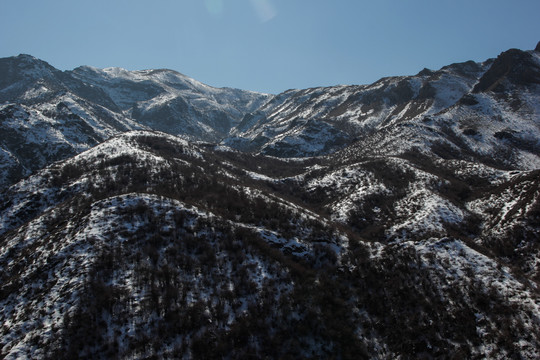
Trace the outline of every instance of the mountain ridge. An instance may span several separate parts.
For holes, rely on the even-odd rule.
[[[110,68],[106,71],[88,67],[63,72],[54,68],[45,62],[28,55],[2,59],[0,63],[0,78],[11,84],[0,87],[0,108],[2,143],[2,164],[0,168],[0,186],[5,186],[51,163],[74,155],[124,131],[154,128],[197,140],[215,141],[222,137],[239,120],[243,113],[255,107],[269,96],[241,90],[213,88],[173,71],[157,71],[153,70],[133,72]],[[43,144],[52,144],[44,152],[37,149]]]
[[[6,357],[139,357],[144,356],[241,357],[249,353],[274,357],[284,356],[358,358],[455,354],[501,358],[514,353],[533,359],[540,348],[540,337],[534,324],[540,319],[538,287],[538,212],[540,201],[538,171],[500,170],[465,161],[440,160],[435,164],[428,158],[341,157],[287,160],[247,154],[205,144],[197,145],[167,134],[144,131],[123,133],[73,158],[54,164],[3,192],[2,229],[8,231],[0,235],[2,355]],[[24,338],[17,335],[20,328],[26,329]]]
[[[540,356],[540,119],[539,52],[511,50],[483,63],[465,62],[408,76],[384,78],[370,85],[323,87],[289,91],[270,97],[237,90],[209,88],[169,70],[126,72],[121,69],[78,68],[70,72],[56,72],[32,57],[0,61],[0,75],[7,74],[17,81],[1,88],[0,125],[3,186],[0,192],[0,356],[5,359],[140,358],[230,359],[239,358],[279,358],[394,359],[441,358],[534,359]],[[48,76],[17,76],[9,62]],[[218,115],[231,111],[226,120]]]
[[[14,149],[6,142],[2,146],[3,167],[1,184],[6,185],[47,164],[74,154],[125,130],[154,129],[196,140],[215,142],[241,150],[276,156],[294,157],[327,155],[355,143],[364,143],[364,147],[373,147],[373,139],[382,135],[389,140],[407,126],[424,127],[430,132],[424,134],[434,142],[454,152],[473,154],[479,146],[484,148],[478,156],[484,156],[500,145],[492,142],[489,137],[494,136],[499,140],[521,142],[533,150],[515,155],[507,165],[521,167],[526,162],[540,162],[533,138],[537,138],[538,126],[533,120],[540,115],[540,110],[535,106],[537,94],[533,89],[511,95],[512,99],[492,98],[488,83],[509,79],[509,87],[518,77],[524,87],[534,87],[540,77],[538,52],[512,49],[482,63],[467,62],[448,65],[437,71],[425,69],[416,75],[383,78],[370,85],[348,85],[287,91],[277,95],[266,95],[234,89],[210,87],[175,71],[166,69],[131,71],[119,68],[98,69],[86,66],[63,72],[30,55],[1,59],[1,77],[6,85],[0,91],[2,119],[11,119],[15,108],[22,113],[22,118],[3,128],[4,136],[14,137],[19,144],[27,141],[16,127],[25,128],[16,123],[25,119],[43,124],[50,142],[69,151],[26,161],[35,151],[31,141],[28,149]],[[65,130],[95,139],[78,145],[51,134],[54,130],[46,123],[55,124],[62,118],[79,119],[74,128],[70,123]],[[513,117],[522,119],[523,129],[497,128],[477,121],[471,128],[471,118],[486,118],[497,117],[501,123]],[[485,126],[493,127],[493,134],[480,138],[477,129]],[[481,96],[483,108],[473,116],[469,108],[476,106]],[[450,114],[461,123],[456,128],[444,113]],[[504,68],[521,69],[508,74]],[[448,135],[459,141],[449,143]],[[430,145],[421,145],[421,151],[430,152],[425,147]],[[408,139],[393,143],[411,143]],[[33,137],[43,137],[43,131]],[[57,109],[50,109],[55,102]]]
[[[334,133],[327,138],[334,141],[336,134],[343,140],[340,148],[355,143],[363,143],[365,148],[381,148],[373,145],[373,139],[380,135],[396,144],[413,144],[408,139],[396,141],[395,137],[407,127],[424,128],[429,131],[422,135],[458,153],[474,153],[479,146],[500,147],[500,143],[494,144],[489,137],[501,137],[504,128],[494,129],[493,125],[483,124],[478,119],[498,118],[501,123],[517,120],[528,128],[515,133],[530,134],[532,138],[538,139],[538,95],[535,82],[523,84],[526,88],[511,95],[512,99],[493,98],[490,92],[481,91],[477,83],[489,69],[502,63],[508,52],[504,52],[497,59],[489,60],[482,64],[468,62],[446,66],[437,71],[421,71],[417,76],[384,78],[371,85],[316,88],[296,91],[285,103],[276,105],[274,114],[269,102],[251,120],[252,126],[241,131],[225,141],[227,145],[250,151],[259,151],[273,156],[282,152],[288,156],[317,155],[325,152],[324,147],[309,147],[310,141],[324,130],[313,130],[310,124],[317,123],[320,128],[329,127]],[[509,50],[521,54],[515,64],[524,69],[530,74],[538,77],[538,52],[531,51]],[[493,128],[493,133],[480,139],[474,136],[474,129],[466,129],[474,123],[481,129],[484,125]],[[538,145],[536,140],[532,154],[524,154],[534,165],[538,163]],[[449,134],[437,135],[448,131],[460,143],[448,141]],[[418,150],[425,152],[431,152],[423,144]],[[483,104],[474,108],[479,102],[475,96],[483,98]],[[395,151],[390,149],[379,149],[384,153]],[[487,152],[483,150],[475,156],[484,156]],[[335,149],[326,149],[326,153],[332,153]],[[525,166],[523,162],[512,166]],[[409,136],[417,136],[413,131]],[[525,144],[530,140],[522,139]]]

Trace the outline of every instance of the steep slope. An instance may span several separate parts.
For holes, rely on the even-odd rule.
[[[141,357],[156,354],[174,354],[189,349],[195,356],[217,351],[234,351],[240,356],[250,351],[308,352],[312,338],[309,330],[302,338],[303,349],[295,349],[296,343],[283,344],[283,350],[272,349],[273,343],[282,343],[286,333],[300,324],[296,322],[308,314],[299,314],[300,298],[291,303],[288,296],[301,290],[291,285],[300,280],[305,281],[314,275],[293,260],[309,261],[318,268],[335,266],[348,244],[347,237],[334,229],[324,218],[261,189],[255,179],[233,175],[244,172],[231,164],[224,166],[210,153],[178,139],[160,134],[138,132],[112,139],[68,161],[46,169],[13,187],[3,197],[10,200],[3,207],[1,251],[2,281],[2,357],[80,356],[99,357],[116,354]],[[319,333],[320,347],[332,348],[344,341],[334,336],[327,338]],[[242,334],[254,325],[259,333],[256,343],[246,342]],[[229,340],[239,338],[240,343],[229,349]],[[21,339],[16,330],[24,328],[27,338]],[[250,320],[268,313],[257,325]],[[209,334],[213,334],[216,343],[207,344]],[[345,344],[353,351],[358,344]],[[279,309],[272,308],[281,302]],[[107,334],[115,334],[111,340]]]
[[[412,150],[427,154],[434,153],[443,158],[473,159],[484,162],[494,158],[494,162],[513,168],[537,168],[540,163],[540,108],[540,88],[538,82],[540,75],[540,52],[513,50],[501,54],[498,58],[481,63],[469,62],[447,66],[437,71],[424,70],[414,76],[384,78],[369,86],[342,86],[289,91],[275,97],[256,113],[246,117],[224,143],[234,148],[282,157],[319,155],[331,153],[353,143],[352,153],[362,152],[367,155],[399,155]]]
[[[21,55],[14,58],[0,59],[0,187],[8,185],[55,161],[68,158],[101,142],[115,134],[142,127],[120,114],[113,101],[102,91],[79,81],[55,69],[46,63],[27,55]]]
[[[236,125],[245,114],[253,111],[263,104],[271,96],[247,91],[227,88],[215,88],[201,83],[175,71],[162,69],[138,71],[129,71],[119,68],[107,68],[103,70],[85,66],[75,69],[70,74],[74,77],[99,88],[106,92],[122,110],[124,114],[128,115],[136,121],[153,129],[176,135],[188,135],[192,138],[209,141],[217,141],[226,136],[231,128]]]
[[[528,252],[519,265],[484,239],[520,239],[512,229],[529,231],[529,246],[537,244],[539,188],[536,172],[511,172],[455,160],[434,160],[424,157],[358,157],[354,163],[342,156],[287,160],[245,154],[210,145],[195,145],[163,133],[131,132],[109,140],[73,158],[47,168],[2,192],[5,202],[1,209],[0,262],[1,356],[8,359],[25,357],[42,358],[223,357],[382,358],[435,356],[506,358],[513,356],[536,359],[540,349],[537,253],[519,244],[510,253]],[[506,205],[507,198],[517,198],[515,205]]]
[[[197,140],[217,141],[227,134],[243,115],[261,105],[270,96],[241,90],[212,88],[171,70],[152,70],[131,72],[117,68],[99,69],[84,67],[65,72],[59,71],[45,62],[27,55],[20,55],[16,57],[0,59],[0,187],[8,185],[55,161],[68,158],[122,132],[137,129],[156,129]]]

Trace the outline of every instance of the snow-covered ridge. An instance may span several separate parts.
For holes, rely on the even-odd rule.
[[[139,129],[150,129],[162,131],[191,139],[215,142],[227,135],[230,129],[247,113],[253,111],[267,101],[271,96],[237,89],[211,87],[172,70],[153,70],[131,71],[119,68],[100,69],[87,66],[80,67],[72,71],[60,71],[43,61],[26,55],[16,57],[0,59],[0,134],[5,140],[0,144],[3,161],[0,170],[0,188],[5,186],[55,161],[72,156],[122,132]]]
[[[249,107],[248,111],[254,110],[254,106],[260,106],[259,102],[269,98],[269,95],[228,88],[217,88],[207,85],[187,76],[172,70],[163,69],[130,71],[122,68],[109,68],[101,69],[84,66],[72,71],[73,76],[100,87],[111,96],[115,102],[124,108],[129,107],[140,101],[151,101],[155,93],[161,97],[185,97],[193,100],[208,101],[215,106],[221,105],[227,109],[227,105],[242,106],[242,102]],[[129,93],[130,84],[141,84],[148,88],[149,92],[145,93],[143,88],[139,87],[140,91]],[[258,103],[253,106],[252,102]]]
[[[426,154],[436,152],[442,154],[437,148],[452,149],[456,156],[485,157],[506,151],[514,152],[512,157],[506,156],[507,165],[519,168],[534,169],[538,167],[540,129],[538,124],[540,92],[534,82],[513,84],[511,79],[527,76],[522,74],[539,72],[535,65],[539,54],[533,51],[510,50],[517,53],[514,66],[517,73],[499,84],[507,84],[506,96],[487,91],[479,93],[476,89],[477,84],[493,67],[498,68],[507,56],[504,52],[496,60],[491,59],[481,63],[468,62],[450,65],[436,71],[425,69],[416,75],[384,78],[370,85],[356,86],[339,86],[288,91],[277,96],[240,124],[223,143],[241,150],[279,156],[311,156],[334,152],[354,143],[354,151],[362,151],[370,155],[398,155],[411,151],[420,151]],[[508,144],[513,141],[523,144],[519,149]],[[496,160],[505,160],[501,154]]]

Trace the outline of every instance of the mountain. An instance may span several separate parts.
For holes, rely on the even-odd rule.
[[[354,143],[354,150],[373,155],[398,155],[412,150],[426,154],[434,153],[442,157],[466,158],[483,161],[488,157],[494,157],[496,163],[515,168],[537,168],[540,163],[540,115],[538,86],[540,77],[540,52],[513,49],[501,54],[496,58],[482,63],[467,62],[449,65],[437,71],[425,69],[415,76],[384,78],[367,86],[341,86],[288,91],[275,97],[255,113],[246,115],[241,124],[232,131],[231,136],[223,141],[226,145],[245,151],[252,151],[274,156],[295,157],[326,155]]]
[[[71,71],[59,71],[45,62],[28,55],[20,55],[16,57],[0,59],[0,187],[8,185],[56,161],[68,158],[90,148],[111,137],[126,131],[140,129],[156,129],[197,140],[218,141],[246,114],[259,106],[270,96],[241,90],[212,88],[171,70],[126,71],[118,68],[100,69],[81,67]]]
[[[539,171],[514,172],[448,159],[434,166],[424,159],[360,157],[356,163],[328,158],[289,160],[249,155],[213,146],[199,146],[166,134],[138,131],[113,138],[77,156],[47,168],[9,188],[3,195],[0,263],[2,267],[0,301],[2,331],[0,348],[4,358],[47,358],[172,357],[215,358],[264,357],[344,358],[444,356],[506,358],[515,354],[534,359],[540,350],[538,277]]]
[[[114,104],[107,95],[98,89],[83,83],[39,60],[27,55],[21,55],[17,57],[0,59],[0,186],[8,185],[55,161],[75,155],[107,139],[111,136],[126,131],[141,128],[138,124],[118,113]]]
[[[538,51],[509,50],[483,63],[453,64],[436,71],[425,69],[415,76],[385,78],[371,85],[292,90],[273,96],[210,88],[170,70],[128,72],[120,69],[80,68],[63,73],[32,57],[4,60],[24,69],[1,80],[6,113],[3,123],[16,124],[28,134],[44,133],[42,121],[62,142],[71,131],[75,146],[21,180],[8,182],[0,194],[0,358],[123,358],[281,358],[392,359],[443,358],[534,359],[540,357],[540,179],[539,156],[540,64]],[[210,142],[195,134],[156,131],[159,117],[147,121],[133,115],[148,104],[177,96],[193,107],[189,121],[205,123],[214,109],[231,112],[226,134]],[[61,91],[24,100],[34,78]],[[62,94],[76,102],[80,121],[66,116],[74,113],[75,102],[58,111],[58,95]],[[93,124],[86,132],[105,139],[78,137],[76,124]],[[56,114],[38,122],[37,114],[50,103]],[[106,121],[94,114],[97,108],[112,117]],[[172,114],[173,99],[161,114]],[[48,138],[43,137],[34,142],[44,147]],[[72,125],[70,132],[58,124]]]
[[[227,88],[213,88],[172,70],[129,71],[119,68],[98,69],[86,66],[63,72],[38,59],[25,55],[0,60],[0,119],[1,149],[0,186],[6,186],[53,162],[72,156],[124,131],[142,129],[161,131],[195,140],[218,142],[235,149],[281,157],[300,157],[326,155],[354,144],[360,149],[385,155],[401,154],[411,150],[459,158],[480,159],[495,157],[495,162],[511,168],[536,168],[539,162],[538,125],[539,111],[538,106],[539,52],[513,49],[482,63],[468,62],[446,66],[436,72],[426,69],[414,76],[384,78],[370,85],[290,90],[274,96]]]
[[[70,73],[73,77],[103,90],[110,97],[123,113],[137,122],[150,128],[176,135],[188,135],[196,140],[218,141],[227,135],[232,127],[236,125],[246,113],[254,111],[266,101],[271,96],[242,90],[227,88],[216,88],[206,85],[177,72],[165,69],[138,71],[129,71],[119,68],[98,69],[85,66],[77,68]]]

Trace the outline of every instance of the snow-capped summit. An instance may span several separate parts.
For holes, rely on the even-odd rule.
[[[13,182],[50,163],[76,154],[122,132],[137,129],[154,129],[196,140],[217,141],[226,136],[231,128],[239,122],[243,116],[257,108],[268,99],[269,95],[228,88],[213,88],[172,70],[154,70],[130,71],[119,68],[100,69],[87,66],[64,72],[56,69],[45,62],[28,55],[22,55],[15,57],[0,59],[0,119],[0,133],[3,139],[0,152],[0,187]]]
[[[238,123],[244,114],[253,111],[268,99],[268,95],[228,88],[214,88],[175,71],[166,69],[131,71],[120,68],[109,68],[101,69],[86,67],[79,67],[71,72],[72,76],[84,82],[102,89],[122,110],[124,114],[143,124],[155,129],[177,135],[186,135],[198,140],[216,141],[226,136],[231,128]]]

